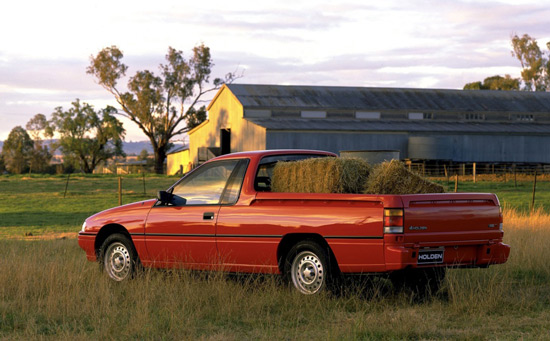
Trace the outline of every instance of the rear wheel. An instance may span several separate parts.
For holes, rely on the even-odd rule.
[[[291,248],[286,258],[284,272],[286,279],[290,283],[300,292],[307,295],[319,293],[327,288],[331,281],[332,272],[330,268],[328,251],[315,242],[309,240],[305,240],[298,243]]]
[[[101,263],[108,276],[115,281],[122,281],[131,278],[135,275],[138,264],[138,260],[137,253],[132,243],[128,237],[122,234],[111,234],[104,242],[101,248]]]

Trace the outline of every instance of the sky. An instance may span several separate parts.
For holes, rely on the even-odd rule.
[[[145,68],[157,73],[169,46],[182,51],[187,57],[194,46],[203,43],[210,48],[214,65],[211,76],[219,77],[236,70],[244,74],[236,83],[262,84],[396,87],[461,89],[465,84],[499,74],[520,77],[520,64],[511,54],[511,35],[527,33],[536,39],[543,50],[550,39],[547,22],[550,15],[550,0],[496,0],[492,1],[446,0],[377,1],[361,0],[326,1],[322,0],[233,1],[213,1],[163,0],[149,1],[102,0],[88,1],[25,0],[20,1],[2,1],[0,7],[0,140],[5,140],[13,127],[26,124],[36,113],[43,113],[48,119],[56,107],[69,108],[75,99],[90,103],[98,110],[108,105],[116,106],[114,98],[85,72],[91,57],[105,47],[116,45],[124,52],[123,62],[129,66],[127,76]],[[139,141],[148,139],[133,123],[123,120],[126,130],[126,141]]]

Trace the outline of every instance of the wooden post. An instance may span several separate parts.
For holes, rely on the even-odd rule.
[[[143,178],[142,176],[143,182],[143,193],[145,197],[146,194],[146,189],[145,176],[145,172],[142,174]]]
[[[475,185],[476,182],[476,162],[474,162],[473,165],[473,181]]]
[[[457,171],[455,178],[455,187],[454,192],[457,193],[458,189],[458,173]]]
[[[495,172],[495,168],[493,163],[492,165],[492,173],[494,176]]]
[[[448,174],[447,165],[444,165],[444,174],[447,179],[448,179]]]
[[[423,161],[422,166],[422,176],[425,177],[425,161]]]
[[[67,191],[70,177],[70,172],[67,177],[67,179],[65,189],[63,198],[64,197],[65,199]]]
[[[466,165],[464,162],[462,165],[462,175],[465,176],[466,174]]]
[[[515,188],[517,188],[517,184],[516,169],[516,164],[513,164],[514,181],[514,183]]]
[[[531,211],[534,211],[535,207],[535,195],[536,191],[537,173],[537,169],[535,169],[534,178],[533,187],[532,198],[531,207]]]
[[[118,205],[121,206],[122,204],[122,177],[119,176],[118,179]]]

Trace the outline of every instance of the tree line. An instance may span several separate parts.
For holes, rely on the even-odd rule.
[[[520,37],[516,34],[511,37],[512,52],[511,53],[520,63],[522,70],[519,78],[514,78],[509,75],[502,76],[498,75],[485,78],[483,81],[479,81],[468,83],[464,86],[464,90],[512,90],[535,91],[550,91],[550,41],[546,45],[548,51],[541,50],[536,39],[526,34]]]
[[[190,59],[185,59],[183,52],[170,47],[165,57],[166,63],[159,66],[160,76],[149,70],[140,70],[128,79],[126,86],[121,88],[119,84],[126,75],[129,66],[122,63],[123,53],[118,47],[113,46],[102,49],[97,55],[90,57],[90,64],[86,70],[104,88],[113,95],[120,109],[110,106],[97,110],[91,105],[76,99],[69,109],[55,108],[49,120],[44,114],[37,114],[28,122],[25,128],[18,126],[13,128],[4,144],[0,158],[0,171],[6,170],[12,173],[35,172],[45,172],[49,166],[54,150],[59,149],[64,157],[64,164],[90,174],[97,165],[115,156],[125,156],[121,145],[126,132],[116,115],[124,116],[136,124],[150,141],[154,152],[154,168],[156,173],[162,174],[167,153],[172,146],[171,139],[190,130],[201,123],[206,119],[206,110],[204,105],[199,106],[204,95],[219,88],[225,83],[229,83],[238,78],[235,73],[227,73],[223,79],[217,77],[210,82],[210,76],[213,65],[209,47],[201,44],[194,47]],[[45,145],[44,139],[57,137],[57,141],[49,147]]]

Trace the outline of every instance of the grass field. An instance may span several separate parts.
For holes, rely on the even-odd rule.
[[[40,236],[46,239],[48,235],[75,234],[86,217],[103,210],[118,205],[118,178],[114,176],[74,175],[70,178],[65,197],[64,198],[67,176],[41,176],[33,175],[32,177],[24,176],[0,176],[0,238],[21,238],[31,234],[35,238]],[[493,179],[479,181],[475,184],[471,181],[471,177],[460,179],[459,192],[490,192],[497,193],[504,207],[524,212],[528,211],[531,202],[533,182],[528,179],[518,181],[516,188],[513,181],[504,182]],[[158,176],[148,175],[145,179],[145,195],[142,176],[125,176],[122,181],[123,193],[123,204],[155,197],[157,190],[166,189],[176,181],[178,177]],[[537,183],[536,206],[550,213],[550,180],[541,178]],[[435,179],[450,192],[454,191],[454,181],[448,182],[444,179]]]
[[[0,238],[16,238],[30,234],[34,236],[46,236],[50,234],[74,233],[78,231],[85,218],[95,213],[118,205],[118,178],[114,176],[79,176],[75,175],[71,176],[67,187],[67,176],[39,176],[33,175],[32,177],[24,176],[0,176]],[[122,194],[123,204],[156,197],[156,191],[166,189],[176,181],[178,177],[158,176],[148,175],[145,179],[145,195],[144,193],[143,178],[139,176],[125,176],[122,181],[123,192]],[[68,190],[65,195],[65,186]]]
[[[184,271],[147,271],[136,280],[124,283],[114,283],[98,270],[98,265],[87,261],[73,238],[24,241],[50,233],[77,232],[85,216],[118,204],[116,177],[71,177],[66,198],[63,199],[66,177],[0,177],[0,231],[0,338],[5,339],[229,339],[481,339],[550,339],[550,250],[547,246],[550,236],[550,203],[544,196],[549,184],[541,182],[537,196],[540,209],[530,215],[526,210],[531,195],[532,183],[524,182],[515,190],[513,183],[480,182],[460,185],[459,190],[496,192],[507,207],[505,211],[505,240],[512,248],[510,259],[506,264],[483,269],[450,269],[442,292],[430,301],[418,303],[405,293],[394,294],[387,280],[358,283],[363,286],[339,297],[325,295],[310,297],[302,296],[282,286],[275,277],[229,277],[222,274],[195,273]],[[123,203],[154,196],[156,190],[166,188],[177,179],[169,177],[150,177],[146,179],[146,192],[144,196],[142,177],[123,179]],[[24,237],[24,232],[32,232],[34,237]]]
[[[375,281],[363,290],[357,289],[341,297],[325,295],[310,297],[300,295],[280,285],[274,277],[229,277],[219,274],[200,274],[183,271],[146,271],[143,276],[127,283],[114,283],[98,270],[98,265],[87,261],[73,239],[42,241],[0,240],[0,338],[38,339],[203,339],[208,340],[271,339],[550,339],[550,252],[547,246],[550,235],[548,224],[550,217],[541,213],[531,216],[519,215],[510,211],[506,215],[506,240],[512,247],[511,258],[507,264],[484,269],[451,269],[442,293],[429,302],[415,303],[407,294],[394,294],[388,281]]]

